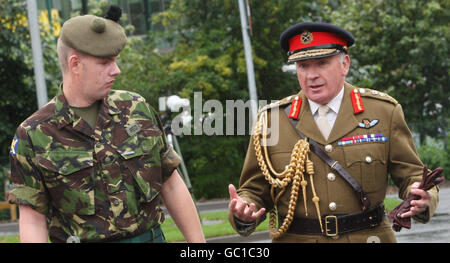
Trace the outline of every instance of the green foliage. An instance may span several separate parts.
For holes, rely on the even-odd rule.
[[[449,25],[450,17],[450,2],[446,0],[410,0],[388,1],[377,0],[359,1],[346,0],[341,2],[340,12],[335,12],[331,15],[333,22],[352,32],[356,38],[356,45],[349,50],[352,58],[352,79],[356,85],[388,92],[402,104],[408,124],[420,135],[422,144],[426,135],[443,139],[448,128],[450,112],[450,103],[449,96],[450,92],[449,79],[450,68],[449,47],[450,29]]]
[[[217,212],[212,212],[201,214],[200,217],[203,223],[202,228],[205,238],[209,238],[221,236],[234,235],[237,233],[231,226],[228,220],[228,211],[219,211]],[[185,241],[184,237],[174,222],[172,218],[167,218],[161,226],[161,227],[168,243],[175,242]],[[268,216],[263,222],[258,225],[255,231],[267,231],[269,228],[269,221]],[[14,240],[11,236],[8,240]]]
[[[27,20],[26,1],[0,0],[0,88],[1,92],[0,105],[0,200],[3,200],[3,183],[7,173],[3,173],[3,167],[8,167],[10,163],[8,159],[11,141],[14,136],[17,126],[37,109],[37,103],[35,87],[31,44]],[[46,74],[45,78],[49,97],[54,95],[59,84],[60,80],[59,66],[57,60],[55,39],[50,31],[41,31],[41,40]],[[1,211],[0,219],[5,219],[7,211]]]
[[[176,94],[191,99],[191,104],[195,92],[202,92],[203,102],[211,99],[218,100],[225,106],[225,100],[249,100],[247,77],[238,4],[236,0],[215,0],[211,1],[193,0],[173,0],[168,10],[154,17],[153,23],[164,25],[166,32],[151,32],[144,41],[140,39],[133,39],[121,54],[120,63],[122,74],[117,80],[115,88],[136,91],[145,97],[155,107],[158,97]],[[304,20],[322,19],[327,1],[320,3],[307,3],[291,0],[289,1],[251,1],[252,23],[253,32],[252,41],[254,63],[258,96],[260,100],[276,100],[298,92],[298,85],[295,75],[281,72],[286,59],[279,45],[279,36],[289,25]],[[249,140],[248,136],[185,136],[178,139],[193,186],[194,192],[197,198],[227,197],[228,193],[227,187],[229,183],[238,183]],[[249,134],[247,126],[246,134]]]
[[[185,159],[187,168],[191,179],[195,196],[209,199],[223,197],[228,197],[228,184],[238,185],[240,174],[245,157],[248,140],[248,136],[185,136],[179,140],[183,155]]]
[[[422,161],[429,169],[433,170],[439,167],[443,168],[444,172],[443,174],[447,180],[450,180],[450,173],[447,171],[450,171],[450,153],[444,149],[443,143],[431,138],[427,138],[425,143],[420,146],[417,150]]]
[[[423,135],[438,137],[448,129],[448,77],[449,73],[448,44],[448,1],[382,1],[378,0],[362,1],[274,1],[250,1],[252,20],[252,48],[258,97],[267,100],[279,99],[298,92],[298,84],[294,74],[282,73],[281,68],[287,59],[279,45],[279,36],[288,27],[301,21],[321,21],[334,23],[347,29],[356,36],[356,45],[350,49],[352,64],[349,81],[359,86],[386,91],[402,103],[408,122],[415,131]],[[165,26],[166,32],[151,32],[145,40],[133,40],[121,56],[122,75],[115,87],[129,89],[142,94],[156,107],[157,97],[175,94],[192,99],[194,92],[202,92],[203,100],[215,99],[220,101],[241,99],[248,100],[247,78],[238,5],[234,0],[209,1],[193,0],[173,0],[168,10],[154,17],[153,23]],[[179,140],[196,196],[201,197],[226,196],[226,185],[231,182],[237,183],[249,140],[237,137],[184,136]],[[232,162],[223,156],[239,158]]]

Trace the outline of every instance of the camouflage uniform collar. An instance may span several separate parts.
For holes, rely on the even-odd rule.
[[[72,123],[76,123],[80,121],[80,118],[75,117],[75,115],[73,111],[70,107],[63,93],[62,88],[62,82],[59,88],[58,92],[54,99],[55,107],[55,118],[58,129],[60,129],[67,125]],[[99,111],[99,115],[103,112],[102,108],[111,115],[119,114],[120,111],[115,104],[113,100],[109,99],[109,93],[108,96],[104,98]]]
[[[75,118],[73,112],[70,108],[68,103],[64,95],[62,89],[63,85],[61,82],[60,88],[59,86],[58,92],[54,99],[55,101],[55,116],[56,122],[58,129],[60,129],[65,126],[73,122]]]

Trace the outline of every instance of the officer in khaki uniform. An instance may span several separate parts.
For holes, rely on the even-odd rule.
[[[287,52],[290,62],[295,62],[301,91],[261,109],[252,136],[241,176],[239,189],[229,185],[230,197],[230,222],[237,232],[245,236],[251,234],[254,229],[265,217],[265,212],[270,211],[270,235],[274,242],[396,242],[395,236],[385,215],[383,202],[388,184],[388,173],[399,188],[399,196],[403,199],[411,192],[420,196],[421,200],[413,201],[411,210],[401,216],[410,216],[423,223],[429,221],[435,210],[438,200],[438,191],[436,187],[427,192],[417,188],[421,179],[423,165],[418,156],[400,104],[387,94],[374,90],[355,87],[344,81],[350,65],[348,49],[354,42],[353,36],[345,30],[330,24],[306,22],[294,25],[283,33],[280,40],[282,48]],[[276,133],[277,143],[269,144],[269,138]],[[280,125],[272,128],[271,124],[275,117]]]
[[[181,159],[168,143],[161,123],[154,109],[146,103],[145,99],[136,93],[110,89],[120,72],[116,61],[127,40],[123,29],[118,23],[121,13],[120,8],[112,6],[105,18],[89,15],[73,17],[64,23],[58,43],[58,54],[63,75],[63,83],[57,95],[46,105],[33,114],[18,127],[10,150],[12,188],[9,195],[9,201],[19,205],[20,213],[19,225],[21,242],[47,242],[48,238],[53,242],[130,242],[134,243],[165,242],[160,226],[164,219],[164,213],[159,206],[161,199],[188,242],[205,242],[194,203],[183,181],[176,171]]]

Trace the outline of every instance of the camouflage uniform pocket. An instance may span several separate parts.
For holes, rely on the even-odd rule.
[[[133,178],[133,179],[141,193],[140,200],[144,202],[149,202],[153,200],[159,192],[162,184],[161,165],[160,153],[161,147],[160,140],[161,140],[160,136],[150,136],[143,130],[132,136],[122,143],[117,149],[122,157],[124,164],[130,172]]]
[[[50,151],[36,155],[37,165],[41,168],[44,180],[50,196],[52,206],[64,213],[68,214],[91,215],[95,213],[94,191],[93,172],[93,159],[92,152],[80,151]]]

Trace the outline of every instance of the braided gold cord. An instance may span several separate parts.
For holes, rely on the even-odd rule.
[[[322,233],[324,232],[323,230],[322,221],[319,204],[320,199],[317,195],[315,190],[313,178],[314,174],[313,162],[308,159],[310,158],[307,158],[306,162],[307,172],[310,176],[311,186],[313,194],[313,196],[312,200],[315,206],[316,210],[316,211],[320,225],[320,226]]]
[[[269,226],[270,228],[270,236],[275,239],[281,237],[287,230],[292,222],[298,198],[298,194],[301,185],[302,189],[305,209],[307,216],[306,191],[307,182],[304,175],[306,167],[308,173],[314,173],[312,162],[308,160],[309,144],[306,139],[301,139],[295,144],[291,154],[290,162],[287,168],[281,173],[276,172],[271,163],[268,154],[267,147],[265,143],[267,138],[267,111],[261,113],[256,123],[253,140],[257,160],[261,170],[265,178],[271,185],[271,196],[274,201],[274,207],[270,212]],[[277,214],[276,205],[281,195],[285,192],[286,188],[292,181],[288,207],[288,211],[279,229],[276,231]],[[275,196],[274,193],[276,187],[281,188],[281,192]],[[264,144],[261,147],[261,137]],[[314,197],[317,197],[314,190],[313,188]],[[263,157],[262,148],[263,148],[265,157]],[[275,179],[271,174],[275,174]],[[317,198],[313,198],[315,201]]]
[[[268,155],[267,147],[263,147],[264,153],[264,157],[265,155],[267,165],[269,168],[270,172],[278,178],[282,178],[285,177],[288,172],[292,172],[294,167],[288,166],[283,172],[279,173],[273,168],[272,164]],[[266,111],[262,113],[261,119],[261,123],[260,130],[262,125],[263,132],[262,130],[262,137],[263,145],[266,145],[267,139],[267,131],[268,127],[267,122],[267,111]]]

